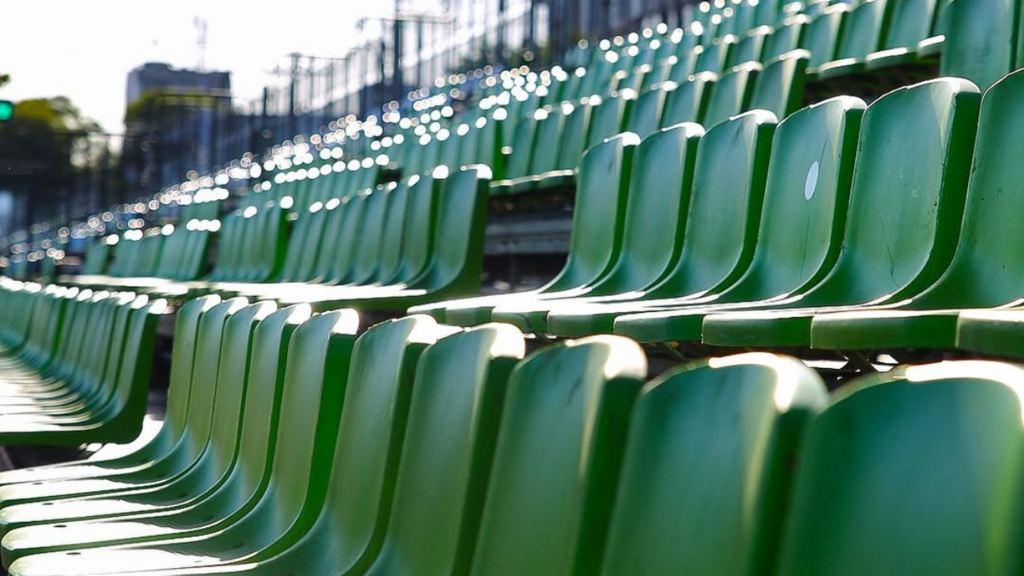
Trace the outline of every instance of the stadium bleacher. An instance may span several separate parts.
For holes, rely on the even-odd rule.
[[[80,272],[49,283],[0,279],[0,447],[131,443],[142,431],[160,320],[174,323],[165,417],[158,433],[129,452],[0,471],[0,557],[11,576],[147,574],[582,576],[691,573],[714,575],[1016,575],[1024,570],[1020,546],[1024,514],[1024,352],[1024,302],[1017,222],[1024,186],[1017,163],[1024,120],[1024,11],[1017,0],[902,0],[782,2],[741,0],[705,5],[684,29],[650,31],[574,49],[551,70],[494,72],[462,110],[442,113],[428,94],[414,114],[380,132],[374,122],[331,145],[292,144],[268,161],[263,179],[240,197],[208,190],[201,202],[183,201],[179,220],[96,239]],[[498,293],[481,289],[488,220],[565,195],[572,199],[572,231],[564,267],[534,290]]]

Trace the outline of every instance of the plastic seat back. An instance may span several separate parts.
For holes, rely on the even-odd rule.
[[[421,315],[383,322],[371,328],[358,339],[344,363],[328,360],[328,372],[335,380],[329,383],[317,378],[318,385],[302,392],[309,402],[299,405],[286,396],[283,402],[274,472],[281,480],[278,497],[287,499],[278,505],[282,523],[276,530],[287,528],[283,521],[311,514],[306,543],[314,543],[315,555],[304,549],[300,559],[304,570],[314,571],[314,566],[335,568],[359,558],[371,537],[380,538],[374,525],[383,499],[390,498],[407,419],[417,365],[425,348],[452,331]],[[285,385],[289,383],[296,352],[304,326],[295,333],[289,357]],[[309,406],[320,406],[320,415],[313,426],[305,424],[292,427],[288,424],[297,420],[309,421]]]
[[[416,176],[408,180],[409,192],[409,199],[403,227],[403,240],[401,252],[401,263],[393,278],[394,283],[408,284],[414,282],[426,272],[433,246],[436,230],[434,224],[438,208],[441,184],[432,175],[423,175],[422,177]]]
[[[334,241],[336,245],[333,251],[333,259],[330,263],[330,271],[328,276],[332,281],[343,282],[347,281],[351,275],[357,255],[357,248],[359,244],[363,217],[366,206],[367,194],[351,194],[340,199],[340,205],[335,209],[341,212],[341,222],[338,236]]]
[[[227,481],[238,486],[238,492],[243,495],[253,495],[270,472],[270,464],[273,460],[276,447],[274,441],[278,433],[280,403],[282,399],[287,357],[292,337],[297,328],[311,318],[311,308],[304,304],[275,311],[259,322],[254,331],[248,367],[248,378],[239,438],[239,452],[238,465],[232,469],[232,479]]]
[[[565,110],[573,111],[572,105],[563,105],[558,109],[552,110],[548,116],[538,122],[536,138],[529,173],[534,176],[556,169],[563,129],[566,119]]]
[[[240,432],[248,415],[244,410],[244,400],[250,393],[256,393],[259,388],[267,386],[266,381],[275,382],[276,370],[264,374],[250,371],[251,352],[255,351],[254,334],[256,327],[278,308],[271,302],[261,302],[250,305],[235,313],[226,321],[220,348],[220,362],[216,376],[212,418],[206,455],[213,459],[214,465],[210,472],[210,478],[219,478],[229,470],[235,459]],[[270,362],[269,358],[262,361]]]
[[[762,26],[744,33],[740,40],[731,51],[726,66],[731,67],[750,61],[762,62],[766,40],[773,34],[773,29],[769,26]]]
[[[681,252],[672,270],[658,286],[651,289],[657,297],[693,296],[728,287],[744,272],[750,261],[756,242],[773,135],[777,121],[773,114],[763,111],[753,111],[719,124],[706,132],[698,147],[693,183]]]
[[[386,212],[390,194],[388,190],[380,188],[375,190],[365,190],[364,194],[362,217],[358,227],[357,243],[353,251],[353,261],[346,281],[353,284],[361,284],[369,282],[375,274],[384,237],[391,232],[384,227]]]
[[[632,408],[648,367],[642,351],[634,342],[619,337],[601,336],[568,342],[533,354],[516,368],[509,384],[477,545],[470,573],[494,576],[579,576],[598,573],[602,550]]]
[[[968,81],[959,79],[938,79],[895,91],[872,103],[863,119],[843,248],[832,273],[803,300],[809,305],[860,304],[882,299],[899,300],[916,295],[936,281],[949,264],[958,239],[977,124],[980,96],[976,87]]]
[[[749,106],[752,109],[768,110],[776,114],[778,118],[784,119],[803,106],[806,71],[811,55],[805,50],[798,50],[783,55],[777,60],[766,65],[757,78]]]
[[[836,59],[862,59],[879,49],[886,35],[890,17],[892,4],[887,0],[872,0],[863,3],[857,7],[850,13],[845,31],[840,40]],[[906,0],[900,1],[906,4]]]
[[[1024,376],[1020,368],[998,363],[967,361],[903,368],[852,383],[811,426],[798,467],[778,573],[790,576],[872,574],[890,576],[913,573],[947,576],[966,574],[1016,575],[1023,569],[1017,544],[1020,540],[1021,485],[1024,480],[1021,390]]]
[[[629,178],[635,148],[641,142],[636,135],[625,133],[587,151],[582,160],[577,189],[577,200],[573,213],[573,224],[568,257],[565,265],[557,277],[545,287],[545,291],[558,291],[590,285],[601,278],[614,263],[620,249],[624,214],[627,201]]]
[[[405,182],[387,184],[387,200],[379,251],[374,268],[374,280],[379,284],[388,283],[394,278],[401,265],[402,248],[405,232],[404,223],[409,201],[409,185]]]
[[[806,290],[814,286],[831,271],[840,251],[848,205],[861,121],[866,105],[859,98],[837,97],[799,111],[778,125],[774,139],[757,242],[750,267],[731,289],[721,296],[724,301],[757,301]]]
[[[216,305],[202,315],[196,339],[196,347],[186,419],[187,424],[182,433],[183,446],[189,463],[202,453],[209,439],[212,426],[217,389],[217,379],[221,363],[221,346],[226,334],[225,329],[230,318],[248,306],[248,301],[243,298],[233,298]],[[231,338],[239,338],[239,333],[232,333]],[[236,325],[236,330],[242,329]]]
[[[643,141],[635,150],[624,219],[622,248],[611,271],[594,286],[593,295],[624,293],[642,290],[652,285],[668,273],[680,251],[686,224],[698,144],[705,131],[699,124],[686,123],[662,130]]]
[[[933,24],[935,23],[939,0],[898,0],[893,7],[890,25],[882,45],[882,49],[907,48],[911,50],[915,50],[919,42],[928,38],[932,35]]]
[[[524,356],[525,344],[522,334],[509,325],[491,324],[446,337],[427,349],[421,358],[414,386],[388,529],[380,554],[369,574],[390,573],[398,566],[409,566],[421,573],[453,573],[470,561],[491,466],[508,378],[515,363]],[[387,513],[388,507],[381,507],[380,515]],[[373,522],[362,522],[361,526],[373,526]]]
[[[654,89],[640,95],[637,99],[625,130],[636,134],[643,139],[655,133],[659,128],[662,109],[666,93],[660,89]]]
[[[426,273],[414,286],[431,292],[450,291],[458,293],[466,293],[478,290],[483,266],[484,240],[488,207],[487,196],[491,175],[490,169],[485,166],[470,166],[450,175],[441,181],[442,189],[435,218],[434,244]]]
[[[297,529],[296,522],[307,529],[322,505],[329,463],[333,452],[347,387],[353,380],[348,374],[353,355],[354,335],[358,328],[358,316],[353,310],[338,310],[314,316],[297,328],[291,336],[285,368],[283,389],[269,482],[255,510],[254,514],[265,514],[268,508],[273,512],[251,537],[250,546],[255,546],[259,540],[271,543],[291,529]],[[378,364],[377,369],[384,369],[386,364]]]
[[[763,68],[761,64],[754,62],[748,62],[734,68],[717,81],[711,94],[707,110],[702,122],[708,128],[750,109],[750,103],[758,77]]]
[[[165,449],[172,447],[177,441],[187,424],[189,415],[189,404],[193,390],[193,370],[196,356],[200,322],[212,309],[221,303],[221,298],[213,294],[188,301],[175,312],[175,329],[171,357],[171,365],[164,424],[159,433],[157,442]]]
[[[282,203],[266,205],[262,211],[263,215],[258,222],[250,225],[257,226],[260,231],[258,238],[258,255],[253,272],[252,280],[259,281],[265,281],[280,274],[285,262],[285,255],[288,248],[287,208],[283,200]]]
[[[766,38],[761,61],[764,63],[768,63],[785,54],[801,47],[804,34],[807,30],[811,21],[810,17],[806,15],[798,15],[786,19],[774,32]]]
[[[157,327],[159,316],[167,312],[167,302],[161,299],[150,302],[147,296],[140,296],[124,307],[130,307],[127,326],[124,335],[124,345],[117,370],[108,369],[108,376],[116,375],[116,380],[111,380],[107,385],[112,395],[101,413],[94,416],[101,422],[102,430],[94,435],[95,441],[125,443],[137,438],[142,429],[148,401],[151,370],[156,349]]]
[[[604,140],[622,132],[625,125],[628,120],[627,114],[629,110],[631,99],[635,97],[635,93],[628,92],[603,99],[595,104],[594,98],[590,98],[592,107],[586,147],[590,149],[604,141]]]
[[[828,62],[835,61],[840,37],[843,35],[850,10],[850,6],[844,3],[831,6],[821,15],[816,18],[808,25],[800,47],[806,49],[811,52],[810,68],[816,68]]]
[[[584,103],[574,106],[568,103],[562,103],[562,113],[564,117],[561,141],[557,155],[557,162],[553,167],[557,170],[573,170],[578,169],[585,147],[591,110],[590,106]]]
[[[696,57],[693,73],[706,72],[721,73],[727,69],[726,63],[729,62],[730,53],[735,47],[737,40],[734,36],[728,36],[721,39],[717,39],[708,46],[695,49],[694,53]]]
[[[693,76],[673,87],[668,85],[664,87],[666,94],[661,120],[661,127],[665,128],[684,122],[692,122],[701,123],[706,112],[714,86],[719,76],[712,73],[702,73]]]
[[[324,203],[325,219],[323,237],[312,272],[312,278],[316,281],[321,282],[331,278],[332,268],[337,258],[345,217],[345,210],[340,196],[330,199]]]
[[[648,384],[641,393],[633,413],[619,487],[609,527],[609,537],[601,576],[693,573],[732,576],[772,573],[791,476],[790,464],[798,455],[803,434],[812,420],[829,402],[821,377],[796,360],[765,354],[747,354],[696,362],[667,373]]]
[[[508,159],[505,176],[511,179],[523,177],[530,175],[530,167],[532,160],[538,125],[549,116],[549,112],[543,109],[537,111],[529,118],[518,123],[512,145],[512,152]]]
[[[974,0],[965,2],[957,0],[950,5],[946,35],[946,44],[940,66],[940,73],[944,76],[962,77],[972,81],[984,90],[1017,67],[1015,58],[1019,5],[1015,0]]]
[[[308,281],[315,278],[318,259],[324,240],[324,232],[329,213],[324,207],[324,203],[316,199],[309,208],[309,214],[306,218],[305,223],[304,249],[300,253],[300,257],[289,279],[299,281]]]
[[[981,105],[981,114],[959,245],[950,267],[936,285],[917,298],[917,304],[923,307],[941,307],[952,306],[960,308],[989,307],[1011,302],[1024,296],[1024,234],[1015,215],[1024,209],[1024,169],[1016,160],[1024,118],[1020,105],[1024,90],[1024,72],[1016,72],[993,85],[985,95]]]

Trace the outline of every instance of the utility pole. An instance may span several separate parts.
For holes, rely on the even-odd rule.
[[[288,137],[291,138],[297,132],[296,121],[296,106],[297,86],[300,67],[299,60],[301,56],[297,53],[291,53],[291,78],[289,90],[288,128]]]

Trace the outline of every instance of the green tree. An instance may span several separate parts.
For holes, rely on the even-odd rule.
[[[66,211],[77,181],[76,177],[83,170],[88,169],[96,154],[89,135],[101,131],[100,124],[86,117],[66,96],[28,99],[16,103],[14,117],[8,122],[0,124],[0,188],[15,192],[19,198],[28,200],[23,212],[30,222],[38,217],[48,217]]]

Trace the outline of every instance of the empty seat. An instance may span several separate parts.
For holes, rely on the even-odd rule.
[[[661,119],[661,128],[666,128],[684,122],[702,122],[710,100],[710,95],[719,76],[713,73],[707,72],[691,76],[679,83],[666,83],[662,88],[666,92]]]
[[[675,198],[669,205],[674,209],[651,217],[649,212],[659,210],[664,199],[654,194],[672,194],[672,190],[642,191],[657,182],[662,172],[658,164],[667,164],[660,154],[651,154],[657,164],[643,166],[634,179],[630,200],[637,199],[624,233],[627,241],[615,266],[616,276],[609,275],[583,294],[567,294],[568,298],[536,302],[510,302],[494,309],[493,318],[514,323],[526,330],[542,333],[553,331],[549,319],[560,313],[574,314],[570,325],[559,328],[573,334],[610,333],[615,315],[623,308],[632,309],[637,300],[672,298],[674,302],[687,302],[716,294],[732,285],[748,266],[755,244],[762,205],[769,153],[777,120],[771,113],[755,110],[710,128],[700,141],[692,172],[686,173],[687,163],[677,160],[679,172],[664,172],[672,176],[671,185],[693,181],[688,201],[677,206]],[[670,147],[663,153],[670,157],[679,155],[682,149]],[[659,227],[650,226],[651,221],[660,222]],[[724,173],[720,166],[730,166]]]
[[[914,573],[948,576],[967,574],[1011,575],[1023,569],[1016,544],[1020,537],[1022,465],[1021,391],[1024,375],[1018,367],[988,362],[951,362],[904,368],[853,383],[811,424],[797,469],[777,572],[789,576],[874,574],[892,576]]]
[[[809,73],[814,74],[821,65],[835,60],[839,44],[839,40],[844,31],[850,9],[848,4],[842,3],[830,7],[808,24],[800,47],[806,49],[811,53],[810,68]]]
[[[608,542],[600,574],[604,576],[693,573],[723,575],[772,574],[779,538],[778,525],[783,521],[792,473],[790,463],[799,458],[803,432],[829,401],[818,375],[797,361],[764,354],[749,354],[691,363],[655,379],[644,388],[634,408],[614,509],[610,517]]]
[[[20,328],[27,331],[20,336],[20,345],[8,349],[0,366],[0,445],[77,445],[90,442],[128,442],[140,432],[147,404],[150,371],[155,347],[157,319],[167,310],[167,302],[128,292],[114,294],[71,288],[37,291],[25,286],[8,284],[0,291],[27,291],[23,304],[30,306],[26,316],[21,316]]]
[[[510,381],[470,573],[496,576],[598,574],[606,531],[604,521],[610,514],[632,408],[648,366],[640,347],[624,338],[604,336],[567,343],[538,352],[518,366]]]
[[[958,248],[949,267],[930,288],[900,304],[900,310],[836,314],[815,318],[812,328],[812,345],[817,348],[842,349],[952,348],[956,346],[958,309],[1019,305],[1024,297],[1024,270],[1020,269],[1024,257],[1019,248],[1024,241],[1018,220],[1013,216],[1024,208],[1024,183],[1016,159],[1020,132],[1024,127],[1024,118],[1019,105],[1024,92],[1024,71],[1006,77],[989,89],[982,101],[979,125]]]
[[[805,50],[798,50],[783,55],[776,60],[765,65],[764,69],[758,74],[749,105],[750,109],[769,110],[782,120],[803,107],[806,72],[811,54]]]
[[[881,48],[889,26],[893,3],[888,0],[870,0],[861,4],[852,11],[847,19],[846,26],[840,40],[836,59],[818,66],[816,73],[821,80],[855,73],[864,70],[864,59]],[[907,0],[903,0],[900,4],[908,4]]]
[[[946,46],[941,63],[941,74],[969,79],[983,89],[987,89],[1002,77],[1015,69],[1017,65],[1015,43],[1017,23],[1018,2],[1014,0],[974,0],[965,2],[960,0],[950,3],[946,39]]]
[[[703,318],[717,311],[792,298],[814,287],[830,272],[839,252],[847,209],[861,118],[865,107],[863,101],[849,97],[838,97],[800,111],[779,125],[774,139],[757,242],[749,267],[735,284],[692,303],[676,300],[645,299],[615,308],[556,311],[548,317],[552,331],[558,334],[573,335],[610,328],[613,320],[616,332],[647,342],[657,341],[700,342]]]
[[[573,215],[573,235],[571,241],[569,258],[560,273],[551,282],[530,294],[534,296],[545,294],[567,293],[571,294],[601,278],[614,263],[621,241],[619,232],[608,234],[609,230],[620,230],[625,209],[628,180],[622,176],[628,173],[635,147],[639,144],[639,138],[627,132],[589,150],[583,158],[579,175],[578,198]],[[504,300],[501,295],[419,305],[409,308],[412,313],[428,313],[443,321],[454,324],[471,325],[487,322],[494,307]]]
[[[711,127],[730,118],[750,109],[750,103],[758,77],[763,69],[762,65],[756,62],[748,62],[733,68],[717,80],[712,91],[707,109],[703,119],[703,124],[707,127]]]
[[[781,24],[772,34],[766,37],[761,60],[764,63],[770,62],[787,53],[802,47],[803,38],[812,19],[806,15],[797,15],[786,19]],[[819,4],[827,4],[826,1]]]
[[[970,158],[977,126],[980,96],[974,84],[960,79],[940,79],[900,89],[873,103],[864,116],[843,248],[833,270],[820,284],[796,299],[774,305],[775,311],[735,313],[709,316],[703,324],[703,339],[705,343],[726,346],[778,346],[809,347],[811,322],[815,313],[846,311],[843,307],[894,304],[916,295],[936,281],[951,261],[962,217]]]

